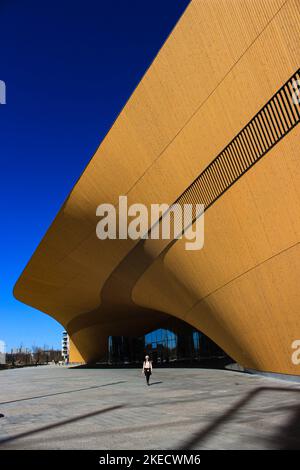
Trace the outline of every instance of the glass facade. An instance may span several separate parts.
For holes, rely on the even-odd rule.
[[[202,333],[183,322],[176,319],[172,319],[163,327],[159,328],[140,337],[110,336],[108,343],[108,363],[113,364],[128,364],[141,363],[145,355],[148,354],[155,364],[169,364],[198,362],[204,359],[225,357],[226,355],[215,343]]]

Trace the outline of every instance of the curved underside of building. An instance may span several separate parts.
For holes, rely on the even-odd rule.
[[[239,363],[248,368],[290,374],[300,374],[300,366],[292,363],[292,342],[300,337],[300,245],[300,177],[299,155],[300,149],[300,107],[293,99],[293,85],[300,77],[300,0],[235,0],[194,0],[189,6],[103,141],[66,201],[16,284],[14,291],[16,298],[50,315],[60,322],[68,332],[72,342],[71,361],[96,361],[106,352],[108,335],[141,335],[161,326],[170,315],[183,320],[206,334]],[[153,203],[205,203],[205,242],[202,251],[186,251],[184,239],[163,243],[153,240],[99,240],[96,236],[96,207],[102,203],[111,203],[118,209],[119,195],[127,195],[129,204],[139,202],[149,207]]]

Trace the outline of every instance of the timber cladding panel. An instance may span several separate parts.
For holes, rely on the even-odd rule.
[[[237,361],[251,368],[299,375],[299,370],[291,361],[291,342],[300,338],[298,279],[299,275],[299,202],[299,107],[291,102],[293,80],[299,79],[300,55],[300,0],[195,0],[190,4],[83,173],[16,284],[14,292],[17,298],[53,316],[68,330],[78,359],[88,361],[96,360],[104,353],[108,334],[141,334],[159,325],[166,315],[173,315],[183,319],[206,333]],[[97,240],[95,208],[104,202],[117,206],[119,195],[127,195],[129,204],[140,202],[148,207],[153,203],[196,202],[205,204],[205,245],[199,253],[184,250],[184,240],[179,240],[157,252],[150,243],[128,240]]]

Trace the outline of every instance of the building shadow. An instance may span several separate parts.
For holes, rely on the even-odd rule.
[[[116,410],[124,407],[124,405],[117,405],[109,407],[103,409],[94,411],[89,413],[77,416],[48,425],[44,426],[28,431],[23,432],[15,435],[0,439],[0,448],[4,444],[10,443],[19,439],[26,438],[30,436],[61,427],[89,418],[96,416]]]
[[[300,405],[289,408],[291,415],[289,421],[285,425],[280,427],[276,435],[271,438],[272,443],[276,446],[276,449],[283,450],[300,450]]]
[[[203,429],[195,432],[182,443],[183,444],[176,449],[181,450],[190,450],[203,444],[206,439],[213,436],[222,426],[229,422],[247,405],[260,395],[268,392],[293,394],[300,393],[300,389],[295,388],[275,387],[260,387],[251,391],[229,408],[222,414]],[[289,406],[285,405],[277,409],[285,409],[290,413],[290,417],[286,424],[276,429],[276,434],[266,439],[275,448],[281,450],[300,450],[300,405]],[[0,447],[11,442],[34,435],[38,435],[43,432],[68,425],[86,419],[123,408],[128,406],[125,404],[124,404],[109,407],[99,410],[40,427],[32,430],[23,432],[0,440]],[[153,382],[152,386],[163,382]],[[136,431],[135,427],[126,431]],[[143,430],[144,426],[140,428]]]
[[[104,387],[116,385],[127,382],[128,381],[120,381],[116,382],[99,385],[96,385],[88,387],[72,390],[70,390],[48,394],[40,395],[31,397],[27,397],[8,401],[2,402],[0,402],[0,405],[4,405],[18,402],[32,400],[61,395],[66,394],[75,393],[88,390],[95,389],[103,388]]]
[[[273,392],[300,393],[300,389],[277,387],[259,387],[258,389],[252,390],[220,416],[204,428],[196,432],[181,445],[179,449],[192,449],[201,444],[208,438],[213,436],[216,431],[223,425],[227,423],[234,418],[239,411],[240,411],[255,398],[263,393],[272,391]],[[289,408],[293,414],[288,424],[284,427],[282,427],[280,432],[269,440],[274,444],[278,446],[277,448],[284,449],[300,449],[300,405]]]
[[[218,357],[204,358],[197,360],[184,360],[168,361],[159,363],[154,361],[153,364],[155,369],[168,368],[184,368],[207,369],[212,369],[227,370],[226,367],[234,361],[228,357],[221,356],[223,357]],[[115,363],[111,364],[106,362],[100,363],[81,364],[77,364],[69,365],[68,369],[142,369],[142,361],[139,362],[123,363]]]

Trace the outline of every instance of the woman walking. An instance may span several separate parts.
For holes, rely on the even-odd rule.
[[[149,382],[150,375],[152,374],[152,361],[149,360],[149,356],[147,354],[143,363],[143,367],[142,374],[143,372],[146,378],[147,383],[148,387],[150,385]]]

